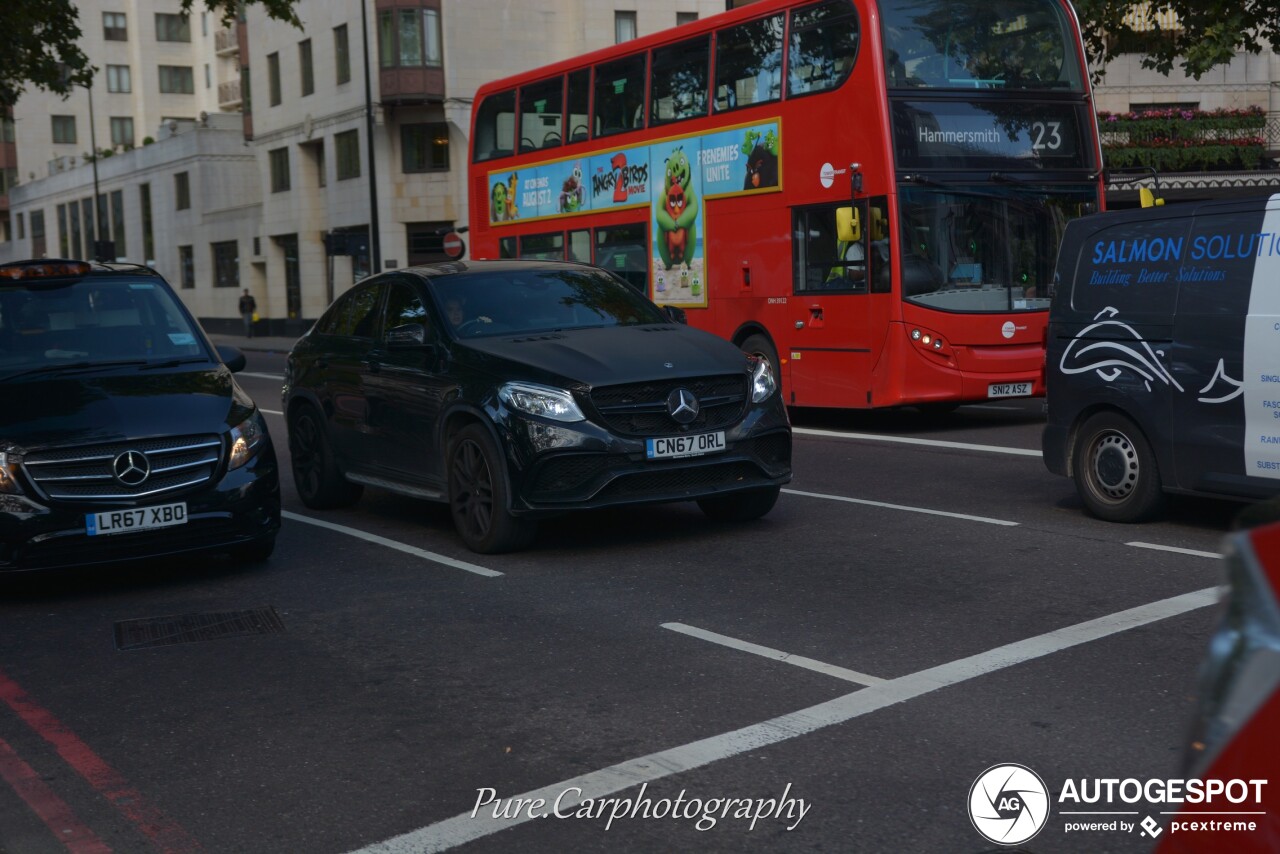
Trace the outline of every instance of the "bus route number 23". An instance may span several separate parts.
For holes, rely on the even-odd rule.
[[[1063,141],[1060,131],[1061,123],[1054,121],[1049,122],[1033,122],[1031,126],[1032,146],[1033,151],[1057,151],[1061,149]]]

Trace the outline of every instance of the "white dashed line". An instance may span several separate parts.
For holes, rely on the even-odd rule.
[[[1035,450],[927,439],[908,437],[846,432],[797,427],[793,427],[793,433],[821,437],[885,442],[942,448],[976,451],[1042,458],[1042,451]]]
[[[730,648],[754,654],[765,658],[796,666],[866,686],[880,684],[886,680],[805,657],[792,654],[683,624],[674,622],[661,624],[661,627]]]
[[[259,411],[269,414],[282,416],[284,412],[274,410],[266,409],[259,407]]]
[[[328,529],[448,566],[488,577],[500,577],[503,573],[422,549],[350,527],[297,514],[287,511],[282,511],[282,516],[287,519]]]
[[[1223,557],[1220,553],[1163,545],[1135,541],[1124,544],[1131,547],[1147,549],[1208,558],[1219,559]]]
[[[841,496],[809,492],[784,488],[782,492],[794,495],[827,500],[871,506],[901,511],[919,513],[1003,526],[1019,526],[1018,522],[1003,520],[987,517],[888,503],[864,499],[859,499]]]
[[[283,381],[283,375],[278,375],[242,371],[237,373],[237,376],[249,377]]]
[[[771,720],[640,757],[515,796],[528,801],[539,798],[568,812],[587,799],[596,799],[817,731],[965,681],[1104,637],[1208,606],[1218,602],[1217,588],[1207,588],[1094,619],[891,680]],[[473,819],[470,811],[360,850],[354,854],[422,854],[447,850],[532,820],[524,809],[515,816],[498,818],[483,810]]]

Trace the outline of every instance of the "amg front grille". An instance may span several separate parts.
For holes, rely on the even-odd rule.
[[[224,445],[216,434],[199,436],[169,437],[60,448],[34,452],[23,458],[23,469],[42,497],[52,501],[124,501],[168,495],[203,486],[212,480],[218,469]],[[117,477],[116,462],[121,455],[131,451],[146,458],[146,476],[139,481],[137,470],[128,472],[124,478]]]
[[[723,429],[736,423],[742,418],[747,394],[746,374],[676,379],[602,387],[591,390],[591,401],[610,430],[623,435],[642,437],[658,437],[693,432]],[[699,412],[694,421],[686,425],[679,424],[670,417],[667,407],[668,396],[677,388],[686,388],[699,399]]]

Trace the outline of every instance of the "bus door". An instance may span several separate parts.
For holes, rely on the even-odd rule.
[[[867,405],[874,359],[875,333],[886,321],[875,316],[887,303],[889,266],[883,222],[874,229],[868,212],[883,216],[883,202],[862,202],[794,209],[793,218],[794,296],[788,301],[791,329],[787,330],[788,344],[780,355],[790,367],[784,385],[788,405],[857,407]],[[842,240],[837,220],[839,207],[854,212],[855,232]]]

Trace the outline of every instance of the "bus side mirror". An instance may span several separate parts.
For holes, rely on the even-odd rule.
[[[861,226],[859,212],[852,207],[841,207],[836,210],[837,228],[837,235],[839,240],[846,243],[861,242]]]
[[[1163,206],[1165,203],[1165,199],[1156,197],[1150,189],[1144,187],[1139,189],[1139,195],[1141,207],[1146,208],[1156,206]]]

